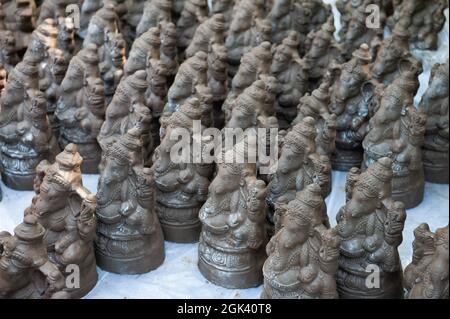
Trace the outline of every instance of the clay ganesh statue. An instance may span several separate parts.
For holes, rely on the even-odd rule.
[[[0,299],[45,299],[54,298],[58,293],[62,298],[61,291],[65,285],[65,281],[64,277],[56,265],[49,260],[44,239],[46,232],[44,228],[38,222],[35,216],[29,215],[25,217],[23,222],[14,229],[14,236],[6,232],[0,232]]]
[[[270,21],[263,19],[264,15],[264,1],[260,0],[243,0],[241,1],[236,1],[235,5],[233,9],[234,14],[228,32],[225,43],[228,51],[229,73],[231,77],[235,75],[240,63],[242,56],[252,48],[266,41],[271,41],[271,31],[272,27]]]
[[[365,172],[361,173],[356,169],[348,174],[346,187],[347,199],[345,206],[340,209],[336,217],[338,234],[342,240],[340,248],[339,267],[336,278],[339,297],[347,299],[379,299],[402,298],[403,294],[402,275],[402,267],[397,247],[402,243],[402,232],[406,217],[405,206],[400,202],[393,201],[391,196],[392,160],[386,157],[380,159],[367,168]],[[372,278],[374,275],[378,276],[376,279]]]
[[[272,238],[266,248],[268,256],[263,268],[264,276],[264,286],[261,298],[286,299],[338,299],[335,276],[338,268],[339,247],[341,242],[336,229],[329,229],[324,222],[324,203],[321,193],[321,187],[316,184],[312,184],[296,194],[295,198],[283,207],[279,222],[280,228]]]
[[[35,1],[29,0],[8,0],[2,1],[2,5],[4,16],[3,24],[5,25],[5,29],[10,31],[14,38],[14,52],[22,55],[26,50],[31,38],[31,34],[37,26],[36,20],[37,16],[37,9]]]
[[[209,18],[199,25],[190,43],[185,52],[186,58],[192,57],[195,53],[199,51],[208,52],[209,46],[214,43],[219,44],[224,44],[225,21],[223,14],[216,14]]]
[[[438,44],[438,33],[442,30],[446,19],[443,11],[448,7],[448,1],[444,0],[422,1],[424,0],[412,0],[410,1],[398,1],[399,3],[395,6],[395,10],[392,16],[388,18],[388,25],[392,30],[397,22],[403,19],[408,20],[408,28],[412,36],[411,41],[414,47],[420,50],[437,50]]]
[[[427,224],[423,223],[414,230],[413,255],[412,261],[405,269],[404,276],[405,287],[407,291],[407,298],[412,299],[449,299],[449,226],[437,229],[436,232],[432,232]]]
[[[424,145],[422,151],[423,162],[424,166],[425,180],[434,183],[449,183],[449,87],[449,59],[445,63],[439,64],[435,64],[432,69],[428,87],[422,98],[419,106],[427,115],[427,120]]]
[[[82,178],[80,168],[82,160],[74,144],[68,144],[62,153],[57,155],[55,163],[51,164],[47,161],[42,161],[37,168],[37,174],[34,186],[36,194],[33,199],[31,205],[25,213],[35,217],[45,230],[44,242],[49,258],[65,276],[69,276],[71,272],[66,271],[74,265],[79,266],[80,281],[77,285],[64,287],[70,298],[80,298],[87,294],[95,285],[97,281],[96,261],[94,251],[94,240],[97,223],[95,218],[96,202],[95,196],[88,191],[82,184]]]
[[[422,71],[422,63],[412,55],[409,49],[410,32],[406,28],[403,22],[401,20],[395,27],[391,35],[383,40],[377,51],[375,60],[371,65],[371,77],[375,80],[386,85],[390,84],[405,70],[414,69],[418,76]]]
[[[172,12],[171,14],[172,6],[172,0],[152,0],[148,1],[145,1],[142,16],[136,28],[136,36],[139,36],[148,30],[153,27],[159,27],[160,24],[168,23],[172,23]]]
[[[316,123],[314,119],[310,117],[305,117],[288,132],[283,142],[277,168],[276,173],[271,176],[268,186],[268,194],[266,199],[270,209],[269,220],[273,222],[273,214],[277,204],[287,203],[294,199],[297,191],[304,189],[309,184],[316,183],[321,187],[323,199],[331,192],[331,165],[328,156],[317,154],[315,145],[316,133]]]
[[[329,85],[325,80],[319,88],[315,89],[311,94],[307,93],[300,99],[300,103],[297,107],[297,116],[292,124],[295,125],[301,121],[306,117],[312,117],[316,122],[316,150],[318,154],[330,157],[330,159],[335,150],[336,132],[337,123],[335,114],[330,113],[329,108],[330,95],[329,94]]]
[[[156,196],[155,208],[162,226],[165,240],[184,243],[194,242],[198,241],[201,225],[198,215],[199,210],[206,200],[213,168],[211,164],[195,163],[191,158],[190,148],[183,151],[184,156],[175,160],[172,156],[172,149],[180,146],[176,136],[178,136],[177,130],[181,129],[189,131],[189,140],[185,140],[187,136],[183,136],[183,145],[192,145],[194,124],[200,122],[202,112],[199,100],[195,97],[187,99],[181,106],[179,110],[172,113],[166,122],[160,144],[155,150],[153,160],[153,169],[155,174]]]
[[[80,170],[85,174],[93,174],[98,173],[98,168],[101,158],[101,149],[97,141],[97,137],[99,133],[104,120],[106,107],[105,100],[105,91],[103,81],[97,77],[90,77],[84,80],[83,94],[79,100],[81,105],[75,108],[58,109],[56,115],[61,125],[60,132],[59,142],[62,148],[68,144],[73,143],[77,145],[79,153],[84,159]]]
[[[100,177],[97,196],[98,206],[96,214],[99,222],[97,231],[96,250],[98,266],[107,271],[122,274],[139,274],[148,272],[160,266],[165,259],[164,246],[164,241],[160,223],[154,209],[154,180],[152,170],[143,166],[142,137],[143,132],[140,126],[136,125],[129,130],[106,150],[104,168]]]
[[[262,283],[262,266],[266,257],[264,250],[267,240],[267,233],[265,226],[267,207],[265,202],[266,186],[263,181],[257,179],[256,163],[251,163],[245,155],[249,155],[252,149],[243,139],[236,146],[225,153],[225,158],[218,166],[217,174],[210,186],[208,198],[198,214],[202,225],[199,247],[199,260],[198,265],[201,273],[212,283],[228,288],[245,288],[256,287]],[[237,163],[233,156],[241,156],[245,163]]]
[[[189,98],[195,96],[197,92],[196,87],[199,85],[207,86],[207,78],[208,60],[207,62],[208,55],[206,52],[200,51],[193,56],[183,62],[180,67],[173,83],[169,89],[167,99],[167,103],[164,109],[164,114],[169,115],[175,111]]]
[[[422,149],[426,127],[426,115],[421,110],[417,110],[413,105],[413,100],[417,87],[417,78],[414,71],[406,71],[383,91],[377,110],[370,120],[367,128],[368,132],[362,144],[364,149],[364,158],[362,167],[368,167],[372,163],[383,157],[390,157],[393,161],[392,198],[402,202],[406,208],[412,208],[418,205],[422,201],[424,193],[424,172],[422,158]]]
[[[177,30],[177,42],[178,52],[181,56],[184,51],[189,45],[193,39],[195,33],[200,24],[202,24],[208,17],[208,5],[206,0],[185,0],[183,8],[181,15],[176,24]]]
[[[35,62],[25,59],[16,66],[9,76],[6,86],[1,93],[0,100],[0,145],[2,173],[2,179],[7,186],[19,190],[32,190],[34,178],[36,174],[36,167],[43,159],[53,160],[59,150],[56,139],[53,135],[47,115],[47,103],[44,93],[38,90],[38,66]]]
[[[375,98],[376,86],[371,80],[369,70],[369,64],[372,58],[369,52],[369,47],[364,43],[359,49],[353,52],[353,57],[350,61],[333,68],[331,79],[330,83],[334,83],[331,88],[331,96],[330,111],[337,116],[337,124],[336,149],[332,158],[332,165],[334,169],[346,171],[353,167],[360,167],[363,157],[362,142],[366,132],[366,128],[372,111]]]
[[[276,110],[280,128],[285,130],[289,125],[296,116],[297,106],[300,99],[307,91],[309,86],[306,64],[301,60],[298,54],[298,50],[299,40],[298,35],[295,31],[291,31],[285,39],[283,39],[282,44],[276,47],[271,68],[271,74],[276,77],[279,83],[279,93],[277,97]]]

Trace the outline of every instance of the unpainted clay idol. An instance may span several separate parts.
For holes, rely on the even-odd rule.
[[[395,28],[396,23],[403,19],[407,21],[408,28],[412,36],[410,41],[415,48],[421,50],[437,50],[438,44],[438,34],[442,29],[445,23],[445,18],[444,11],[448,6],[448,1],[444,0],[422,1],[424,0],[413,0],[409,1],[399,1],[395,3],[393,15],[388,18],[388,25],[391,29]]]
[[[340,248],[339,267],[336,278],[339,297],[347,299],[378,299],[403,298],[402,267],[397,247],[402,243],[402,232],[406,217],[405,206],[400,202],[394,201],[391,196],[392,162],[389,158],[384,157],[373,163],[365,172],[361,173],[357,170],[352,171],[348,176],[346,187],[347,199],[345,206],[340,209],[336,217],[337,221],[336,228],[342,241]],[[377,285],[366,284],[372,282],[370,277],[375,271],[379,274],[379,281]]]
[[[36,194],[33,199],[31,205],[26,212],[26,216],[31,215],[36,217],[38,221],[45,229],[44,242],[50,260],[56,264],[61,272],[67,277],[72,274],[65,270],[76,265],[79,269],[80,279],[79,286],[67,286],[63,288],[71,298],[80,298],[87,294],[95,286],[98,277],[96,269],[96,263],[94,251],[94,240],[97,223],[95,216],[96,204],[95,196],[88,191],[82,184],[82,178],[80,168],[82,160],[74,144],[69,144],[61,153],[56,156],[56,160],[52,165],[47,161],[42,161],[37,168],[37,174],[34,186]]]
[[[176,24],[177,28],[177,42],[178,52],[182,58],[184,50],[188,47],[191,42],[193,38],[197,28],[208,18],[208,7],[207,0],[185,0],[182,12]]]
[[[411,35],[403,21],[400,21],[395,27],[391,35],[383,40],[377,51],[376,59],[370,66],[372,78],[386,85],[391,83],[406,69],[415,69],[418,75],[422,72],[422,63],[412,55],[409,49],[410,45],[409,40]],[[417,88],[419,84],[417,80]]]
[[[414,230],[413,255],[412,261],[405,269],[404,276],[405,288],[409,299],[449,299],[449,226],[437,229],[436,232],[432,232],[427,224],[423,223]]]
[[[267,207],[265,202],[266,186],[263,181],[257,179],[256,163],[237,163],[226,160],[227,155],[246,156],[251,150],[247,143],[242,141],[232,149],[225,153],[225,162],[218,165],[217,175],[210,185],[208,199],[199,212],[199,217],[202,224],[202,229],[199,246],[199,260],[198,265],[201,273],[212,283],[228,288],[237,289],[255,287],[262,283],[262,267],[266,256],[264,250],[267,240],[266,222]]]
[[[8,187],[20,190],[32,190],[36,167],[43,159],[53,160],[58,152],[57,141],[53,134],[47,115],[47,103],[45,94],[38,90],[38,64],[32,60],[25,59],[14,68],[10,74],[6,86],[1,93],[0,100],[0,149],[2,160],[2,179]]]
[[[29,215],[25,217],[23,222],[14,229],[14,236],[6,232],[0,232],[0,299],[47,299],[59,294],[61,298],[68,298],[67,294],[63,297],[61,291],[65,285],[65,281],[64,277],[55,264],[50,261],[48,257],[46,247],[44,242],[45,230],[37,221],[35,216]]]
[[[333,67],[331,79],[330,83],[334,83],[331,88],[331,101],[330,108],[331,112],[337,116],[337,126],[336,149],[332,159],[333,168],[338,170],[347,171],[353,167],[360,167],[363,156],[362,142],[364,138],[375,93],[375,85],[371,80],[369,70],[369,64],[372,59],[367,44],[363,44],[359,49],[353,52],[353,57],[349,62]]]
[[[142,137],[143,131],[140,126],[136,125],[123,135],[113,144],[109,146],[105,154],[105,165],[100,177],[97,195],[98,206],[96,215],[99,221],[96,244],[96,253],[99,267],[107,271],[122,274],[138,274],[148,272],[160,266],[165,258],[163,236],[160,224],[154,208],[154,180],[152,170],[143,166]]]
[[[322,196],[326,197],[330,189],[331,175],[331,165],[328,157],[324,155],[319,155],[316,151],[315,141],[316,137],[316,121],[310,117],[306,117],[297,124],[289,131],[284,139],[280,154],[276,173],[271,177],[268,187],[268,194],[266,198],[268,204],[271,211],[270,217],[273,223],[273,214],[277,204],[283,203],[287,203],[294,199],[297,191],[304,189],[308,185],[317,181],[322,191]]]
[[[424,110],[427,116],[427,121],[425,135],[425,142],[422,151],[423,162],[424,166],[425,180],[434,183],[440,183],[449,184],[449,60],[445,63],[439,64],[435,64],[432,69],[428,87],[421,100],[419,108]]]
[[[183,105],[168,118],[161,139],[161,143],[154,151],[153,169],[155,173],[156,195],[155,207],[164,232],[164,238],[169,241],[184,243],[194,242],[198,241],[201,225],[197,215],[207,196],[213,167],[209,164],[199,164],[192,161],[192,148],[185,158],[171,159],[172,148],[176,150],[178,141],[171,138],[172,132],[181,128],[189,131],[189,140],[184,140],[183,145],[192,145],[194,121],[201,121],[202,113],[200,102],[197,98],[188,98]]]
[[[225,44],[228,50],[229,73],[232,78],[235,75],[240,64],[240,61],[243,55],[254,47],[265,41],[271,41],[271,31],[272,27],[269,20],[264,19],[264,1],[258,0],[243,0],[235,2],[233,10],[234,14],[232,18],[229,30],[227,35]]]
[[[279,90],[277,98],[276,109],[278,121],[281,129],[286,129],[296,116],[298,102],[303,95],[307,92],[309,84],[308,73],[308,67],[299,57],[298,52],[299,38],[297,32],[291,30],[281,44],[276,47],[271,68],[271,74],[276,77],[279,83]]]
[[[371,119],[367,128],[368,132],[363,142],[364,154],[363,167],[367,167],[381,158],[386,157],[393,159],[392,198],[402,202],[407,209],[417,206],[422,201],[424,193],[424,172],[422,158],[422,149],[426,125],[426,114],[421,110],[417,110],[413,105],[413,100],[417,87],[417,77],[414,71],[410,70],[404,72],[382,92],[377,110]]]
[[[136,36],[139,36],[148,30],[153,27],[159,27],[160,24],[172,22],[172,0],[151,0],[145,2],[143,10],[142,16],[136,28]]]
[[[324,210],[325,203],[321,195],[321,187],[316,184],[312,184],[296,194],[295,198],[287,204],[277,207],[277,213],[279,217],[277,233],[271,239],[266,248],[268,254],[268,258],[264,265],[264,286],[261,298],[268,299],[333,299],[338,298],[335,276],[338,268],[338,263],[340,240],[336,229],[328,229],[328,219]]]

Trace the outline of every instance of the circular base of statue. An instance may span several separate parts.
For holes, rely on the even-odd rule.
[[[392,199],[396,201],[400,201],[404,204],[406,209],[413,208],[417,206],[422,202],[424,195],[424,170],[419,170],[418,172],[412,173],[406,176],[394,176],[392,180]]]
[[[119,274],[141,274],[149,272],[159,267],[164,261],[165,257],[164,242],[161,229],[158,224],[157,227],[150,235],[135,237],[135,239],[122,240],[106,238],[102,233],[98,232],[98,238],[95,244],[95,249],[97,266],[106,271]]]
[[[201,206],[194,207],[178,208],[169,207],[158,202],[156,202],[155,208],[158,215],[163,232],[165,241],[180,243],[195,243],[199,241],[201,229],[201,223],[198,218],[198,214]]]
[[[331,159],[332,169],[340,171],[349,171],[351,168],[356,167],[360,168],[363,160],[363,150],[345,150],[336,148],[334,153],[332,155]]]
[[[402,270],[392,273],[387,273],[383,272],[378,283],[376,281],[366,277],[352,275],[343,272],[339,269],[337,276],[337,289],[340,299],[402,299],[404,295],[403,284],[403,277]],[[368,287],[366,280],[367,278],[368,284],[374,284],[374,288]]]
[[[19,175],[11,173],[7,171],[2,171],[1,175],[4,183],[7,187],[15,190],[26,191],[32,191],[33,189],[34,181],[36,174],[34,173],[26,175]]]
[[[124,257],[119,259],[119,258],[106,255],[97,249],[96,251],[97,266],[103,270],[111,273],[132,275],[137,274],[144,274],[156,269],[164,262],[165,256],[164,252],[161,252],[153,254],[144,255],[137,257],[128,258]]]
[[[199,253],[198,266],[200,271],[205,278],[212,283],[219,286],[230,289],[242,289],[260,286],[263,282],[263,278],[262,267],[267,257],[263,248],[256,250],[233,250],[213,247],[202,240],[199,245]]]
[[[432,183],[445,184],[449,184],[449,152],[437,152],[429,150],[424,150],[423,155],[423,163],[425,178],[426,181]]]

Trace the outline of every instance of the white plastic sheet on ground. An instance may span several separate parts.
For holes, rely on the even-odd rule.
[[[261,287],[249,289],[226,289],[208,282],[199,272],[197,266],[197,244],[177,244],[165,242],[166,254],[165,262],[155,271],[142,275],[120,275],[104,272],[98,268],[99,280],[95,288],[88,294],[87,298],[189,298],[259,298],[261,291]],[[410,262],[412,255],[413,230],[422,222],[427,222],[432,230],[447,225],[449,221],[449,186],[426,183],[424,201],[417,207],[407,211],[407,218],[403,235],[403,242],[399,249],[403,267]],[[22,222],[24,209],[29,206],[34,193],[14,191],[5,187],[3,183],[0,183],[3,191],[3,200],[0,204],[0,231],[5,230],[12,232],[15,226]],[[448,43],[449,35],[448,8],[446,12],[447,21],[443,31],[439,34],[440,42],[439,50],[435,52],[424,52],[417,51],[413,53],[423,61],[425,71],[420,77],[421,85],[416,99],[416,103],[420,102],[420,97],[426,89],[432,65],[439,62],[444,62],[448,57]],[[346,173],[340,172],[333,172],[332,194],[326,199],[329,217],[333,227],[336,223],[335,219],[336,213],[345,202],[345,192],[344,188]],[[98,175],[83,175],[83,183],[92,192],[96,192]],[[336,17],[336,27],[340,26],[335,7],[333,11]],[[330,3],[335,1],[324,1]]]

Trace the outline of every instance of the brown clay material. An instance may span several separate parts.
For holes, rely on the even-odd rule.
[[[304,45],[306,53],[303,58],[309,78],[309,89],[312,90],[318,87],[325,77],[328,69],[332,64],[342,63],[345,62],[342,53],[342,47],[337,44],[334,38],[335,27],[334,26],[334,20],[332,16],[330,16],[326,23],[322,25],[320,29],[309,33]]]
[[[199,246],[199,269],[205,278],[217,285],[228,288],[237,289],[255,287],[262,283],[262,266],[266,257],[264,247],[267,242],[267,233],[265,227],[265,221],[267,210],[265,202],[266,187],[265,183],[256,177],[256,165],[249,163],[221,163],[218,167],[217,175],[210,185],[208,199],[199,212],[199,217],[202,224],[202,229]],[[229,155],[240,152],[245,157],[247,144],[242,141],[229,151]]]
[[[96,203],[95,196],[88,191],[82,184],[82,178],[80,168],[82,160],[74,144],[68,144],[62,153],[57,155],[55,163],[51,164],[47,161],[42,161],[37,168],[37,174],[34,185],[36,194],[29,209],[26,211],[26,215],[31,215],[36,217],[38,221],[45,229],[44,242],[50,260],[54,262],[65,276],[69,275],[66,270],[69,265],[75,265],[79,267],[80,279],[80,284],[79,288],[64,287],[71,298],[80,298],[87,294],[95,285],[97,281],[96,263],[93,244],[97,222],[95,217]]]
[[[149,0],[151,1],[146,1],[143,9],[142,16],[136,28],[136,36],[139,36],[148,30],[153,27],[159,27],[160,23],[168,23],[172,22],[172,0]]]
[[[184,51],[189,45],[193,39],[195,33],[197,28],[208,18],[208,7],[207,0],[185,0],[183,8],[180,17],[177,22],[177,40],[178,52],[181,58]]]
[[[378,49],[375,61],[371,66],[371,76],[377,81],[387,85],[393,82],[405,70],[413,68],[418,75],[422,72],[422,63],[412,55],[409,49],[410,44],[409,41],[411,34],[405,25],[403,20],[397,23],[391,35],[383,40]],[[417,80],[417,89],[420,83]]]
[[[439,64],[435,64],[432,69],[428,87],[423,96],[419,106],[427,115],[427,121],[425,135],[425,142],[422,150],[425,178],[427,182],[449,184],[449,87],[449,60],[445,63]]]
[[[219,44],[224,44],[225,20],[224,16],[221,14],[216,14],[206,20],[201,24],[197,28],[193,37],[188,47],[185,52],[187,58],[192,57],[196,52],[200,51],[207,52],[210,45],[214,43]]]
[[[236,74],[233,78],[231,84],[231,88],[222,106],[222,109],[225,114],[225,121],[229,120],[230,113],[234,105],[237,98],[245,89],[249,87],[257,80],[261,77],[269,75],[272,62],[271,46],[270,42],[264,42],[253,48],[248,52],[242,56],[239,67]]]
[[[99,226],[97,231],[98,237],[96,241],[96,253],[99,267],[107,271],[122,274],[136,274],[145,273],[155,269],[163,263],[165,257],[163,236],[160,224],[154,209],[154,182],[152,170],[143,166],[143,154],[142,150],[143,142],[142,136],[145,131],[138,124],[130,129],[105,151],[105,164],[100,178],[97,196],[98,204],[97,215]]]
[[[161,35],[160,29],[155,27],[150,29],[141,35],[134,41],[125,64],[124,67],[124,76],[125,78],[133,74],[139,70],[145,70],[147,65],[147,61],[151,59],[159,59],[160,55],[160,48],[161,44],[160,33]]]
[[[370,116],[371,104],[375,94],[375,85],[371,80],[369,70],[369,64],[372,58],[369,51],[367,44],[363,44],[359,49],[353,52],[353,57],[350,61],[343,64],[332,67],[331,83],[334,83],[331,88],[331,98],[330,111],[337,116],[337,126],[336,149],[332,159],[332,165],[334,169],[346,171],[353,167],[360,167],[363,155],[362,145],[361,144],[364,138],[368,121]]]
[[[312,117],[316,122],[316,137],[315,141],[317,154],[325,156],[331,157],[335,150],[337,119],[335,114],[330,113],[329,108],[330,95],[329,94],[329,85],[325,80],[320,86],[320,87],[313,91],[312,94],[307,93],[300,99],[300,103],[297,107],[298,113],[296,118],[293,122],[293,126],[300,122],[306,117]],[[331,182],[330,182],[328,191],[326,192],[326,196],[331,193]]]
[[[91,44],[94,44],[100,47],[104,44],[105,39],[108,32],[116,33],[120,32],[120,20],[117,14],[116,9],[113,3],[108,2],[95,12],[95,13],[90,20],[86,31],[86,35],[83,42],[83,47],[86,47]]]
[[[411,0],[413,1],[403,1],[399,2],[394,5],[394,14],[388,18],[388,25],[392,30],[400,20],[406,20],[408,28],[412,36],[410,41],[416,49],[423,50],[437,50],[438,44],[438,34],[442,29],[445,23],[445,19],[444,11],[448,6],[448,1],[443,0],[431,1]]]
[[[280,299],[333,299],[338,298],[335,277],[338,267],[340,239],[335,229],[328,229],[328,219],[325,208],[325,203],[321,195],[322,191],[320,186],[316,184],[311,184],[296,194],[294,198],[288,203],[277,206],[276,211],[276,233],[271,239],[266,248],[268,256],[263,268],[264,276],[264,287],[261,298]]]
[[[99,67],[100,75],[104,83],[106,105],[110,105],[109,104],[124,74],[124,66],[126,62],[126,41],[121,33],[117,33],[107,32],[105,35],[104,45],[99,48],[100,62]]]
[[[49,259],[44,241],[46,230],[38,222],[36,217],[31,215],[27,215],[22,223],[17,226],[14,231],[14,236],[6,232],[0,232],[0,299],[29,299],[68,298],[67,293],[61,291],[65,284],[64,277],[55,264]]]
[[[14,51],[21,56],[26,50],[31,38],[31,34],[37,26],[36,22],[37,14],[37,9],[35,1],[29,0],[12,0],[8,1],[3,1],[4,23],[5,29],[10,31],[13,35],[15,44]]]
[[[277,98],[276,109],[278,121],[281,129],[287,129],[296,116],[298,102],[303,95],[307,92],[309,84],[308,80],[307,65],[300,58],[298,54],[299,39],[298,35],[295,31],[291,31],[278,47],[276,47],[271,68],[271,74],[276,77],[279,83],[279,90]]]
[[[400,202],[394,201],[391,196],[392,162],[389,158],[384,157],[373,163],[364,173],[354,170],[349,176],[346,187],[347,197],[346,205],[340,209],[336,217],[337,221],[336,228],[342,240],[340,248],[339,267],[336,278],[339,297],[347,299],[380,299],[403,298],[402,267],[397,247],[402,243],[402,232],[406,216],[405,206]],[[369,276],[375,272],[379,273],[379,284],[371,287]]]
[[[364,155],[363,168],[367,167],[379,159],[385,157],[393,158],[392,199],[403,202],[406,208],[416,207],[423,199],[424,187],[424,174],[422,158],[422,146],[424,142],[424,137],[426,122],[426,116],[421,110],[417,110],[413,105],[413,100],[416,90],[417,77],[414,71],[404,71],[398,78],[383,91],[377,110],[370,120],[368,127],[368,133],[363,141]]]
[[[5,89],[1,92],[0,101],[1,106],[0,117],[0,135],[2,163],[2,178],[6,185],[14,189],[23,190],[32,190],[36,167],[43,159],[53,160],[58,151],[58,147],[56,139],[53,135],[47,115],[47,103],[44,93],[38,90],[38,63],[27,58],[16,66],[10,74]]]
[[[233,10],[235,13],[232,18],[229,30],[227,35],[225,44],[228,50],[229,73],[232,78],[235,75],[239,66],[241,59],[245,53],[249,51],[254,47],[266,41],[271,41],[271,35],[272,27],[269,20],[264,19],[264,1],[258,0],[242,0],[235,3]]]
[[[0,37],[3,41],[0,41],[0,62],[6,70],[6,71],[10,72],[19,61],[19,57],[16,51],[16,41],[13,32],[7,29],[6,22],[6,14],[4,10],[4,5],[0,3]]]
[[[449,299],[449,283],[448,279],[449,273],[449,226],[437,229],[436,232],[432,232],[427,224],[423,223],[414,230],[413,255],[412,262],[405,268],[404,277],[405,288],[407,291],[407,298],[412,299]]]
[[[179,128],[183,128],[189,130],[191,135],[191,140],[186,142],[191,144],[192,140],[193,120],[201,120],[202,112],[200,101],[195,97],[189,99],[181,105],[180,109],[176,111],[166,120],[160,145],[155,149],[153,169],[155,173],[156,195],[155,207],[164,232],[164,238],[169,241],[184,243],[194,242],[198,241],[201,228],[201,224],[198,218],[198,213],[201,207],[206,200],[207,191],[212,173],[212,166],[192,163],[174,163],[171,159],[171,149],[178,142],[170,137],[173,130]]]
[[[284,139],[276,172],[271,178],[268,188],[267,202],[272,216],[277,204],[283,203],[287,203],[294,199],[297,192],[303,189],[317,180],[322,190],[322,196],[326,197],[330,189],[331,175],[331,165],[328,157],[324,155],[319,155],[316,151],[315,143],[316,135],[316,121],[310,117],[306,117],[294,126]]]

